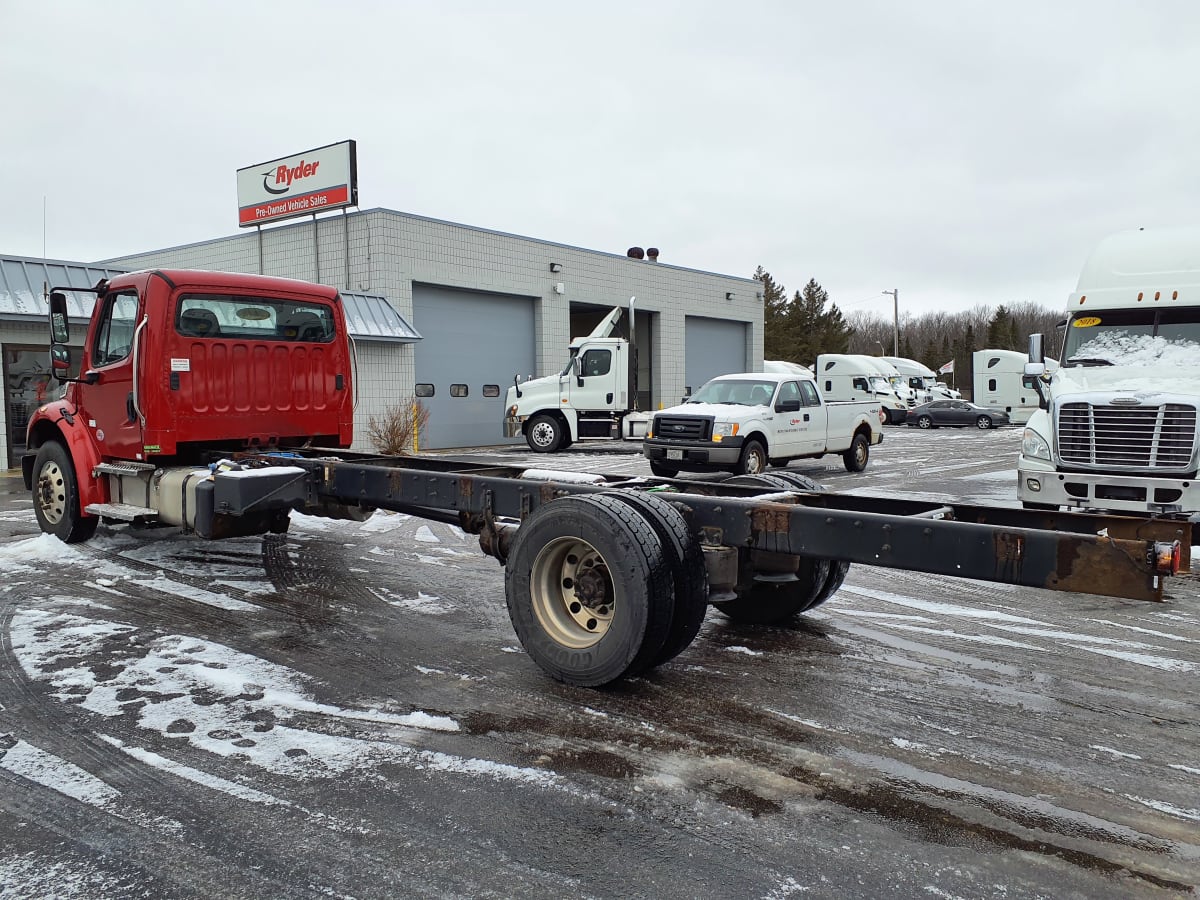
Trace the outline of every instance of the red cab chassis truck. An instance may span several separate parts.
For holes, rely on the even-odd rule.
[[[356,357],[337,289],[288,279],[203,271],[155,270],[124,274],[85,290],[96,298],[79,361],[69,345],[67,287],[50,290],[51,369],[66,386],[62,397],[43,405],[30,419],[23,473],[41,529],[69,543],[88,540],[101,522],[139,527],[175,526],[206,539],[287,531],[289,511],[356,520],[382,508],[451,524],[478,536],[481,550],[503,563],[509,619],[527,652],[551,677],[580,686],[599,686],[646,671],[671,659],[691,643],[710,604],[738,622],[780,622],[822,604],[841,586],[850,562],[1061,590],[1161,601],[1164,578],[1187,566],[1191,537],[1188,522],[948,504],[828,493],[809,478],[787,470],[707,482],[526,469],[493,462],[436,457],[383,457],[351,452]]]

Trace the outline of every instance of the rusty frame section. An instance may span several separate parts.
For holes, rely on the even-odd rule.
[[[535,481],[519,477],[521,470],[477,465],[454,469],[451,461],[428,461],[415,467],[406,460],[310,462],[321,473],[319,493],[337,501],[379,507],[456,524],[473,533],[484,533],[484,551],[500,557],[518,522],[539,506],[567,495],[625,489],[654,491],[680,508],[705,545],[840,560],[855,563],[1050,589],[1153,601],[1162,600],[1163,578],[1155,569],[1156,543],[1176,541],[1190,548],[1190,525],[1184,521],[1062,513],[1050,514],[998,507],[978,507],[834,494],[794,493],[698,482],[683,492],[679,481],[616,477],[598,485],[569,481]]]

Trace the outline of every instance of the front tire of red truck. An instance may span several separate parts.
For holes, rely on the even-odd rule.
[[[67,544],[85,541],[94,536],[100,518],[81,515],[78,483],[70,457],[61,443],[51,440],[43,444],[35,458],[33,474],[33,502],[36,519],[42,531],[54,535]]]
[[[555,679],[578,686],[597,687],[641,673],[657,663],[670,631],[674,612],[674,572],[659,537],[640,511],[610,496],[567,496],[541,505],[522,521],[513,542],[505,568],[506,599],[511,622],[523,647],[536,664]]]

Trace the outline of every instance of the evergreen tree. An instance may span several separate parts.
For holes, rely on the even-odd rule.
[[[791,333],[791,324],[789,320],[789,311],[790,305],[784,285],[776,282],[770,274],[760,265],[753,276],[762,286],[764,309],[764,359],[780,360],[796,362],[799,360],[793,356],[795,341]]]
[[[800,346],[800,361],[811,365],[819,353],[846,353],[852,331],[846,323],[843,315],[836,305],[831,303],[827,291],[814,279],[810,279],[802,293],[797,291],[793,298],[789,312],[790,331]]]
[[[1015,349],[1014,328],[1015,324],[1008,310],[1004,305],[1000,305],[989,323],[987,331],[987,349]]]

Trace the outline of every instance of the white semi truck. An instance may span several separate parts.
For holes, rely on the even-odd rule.
[[[1069,299],[1060,367],[1051,374],[1043,354],[1043,335],[1031,335],[1027,374],[1036,378],[1042,402],[1025,427],[1018,465],[1018,497],[1027,508],[1055,509],[1061,507],[1135,513],[1195,515],[1200,509],[1197,448],[1197,411],[1200,406],[1200,227],[1125,231],[1106,238],[1093,250]]]
[[[886,417],[887,424],[903,424],[907,417],[908,405],[891,382],[883,367],[891,365],[868,355],[846,354],[821,354],[816,357],[815,374],[818,388],[826,401],[864,401],[873,400],[879,403]]]
[[[1024,374],[1028,358],[1026,353],[1002,349],[985,349],[974,352],[972,357],[973,387],[973,400],[977,405],[1003,409],[1008,413],[1011,424],[1024,425],[1040,406],[1035,377]],[[1052,373],[1057,367],[1056,361],[1046,360],[1047,372]]]

